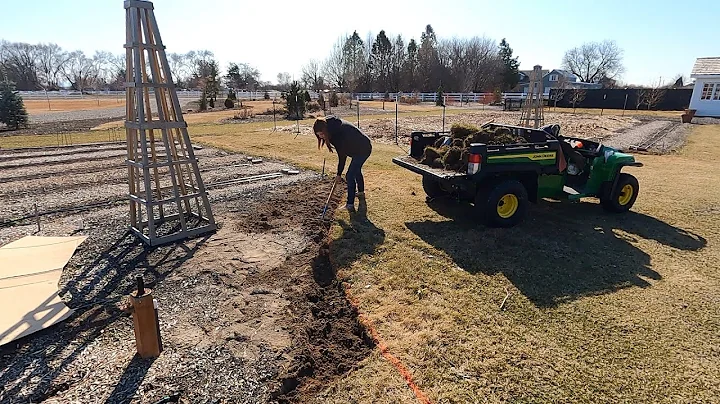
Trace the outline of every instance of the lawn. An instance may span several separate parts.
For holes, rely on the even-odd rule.
[[[389,159],[404,152],[394,146],[377,144],[366,169],[368,219],[339,212],[332,232],[331,255],[363,313],[368,317],[391,352],[408,368],[419,388],[435,402],[712,402],[720,393],[720,339],[717,335],[720,319],[718,259],[720,180],[707,150],[720,150],[720,126],[697,126],[683,152],[673,156],[639,156],[645,167],[629,170],[640,179],[641,194],[632,212],[621,216],[605,215],[593,200],[575,204],[545,202],[531,209],[529,220],[512,230],[488,229],[465,220],[471,208],[448,202],[426,205],[418,176],[394,166]],[[290,161],[307,168],[320,169],[324,155],[329,167],[335,166],[335,158],[315,149],[314,137],[272,133],[264,128],[241,133],[225,125],[191,129],[195,140],[221,147]],[[365,360],[360,367],[329,387],[317,402],[414,402],[413,394],[388,361],[378,354]],[[503,311],[498,308],[509,292]]]

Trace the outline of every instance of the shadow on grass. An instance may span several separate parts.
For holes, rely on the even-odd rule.
[[[78,263],[82,269],[65,285],[59,289],[59,294],[71,293],[68,306],[76,310],[70,318],[54,326],[9,343],[0,348],[0,387],[0,402],[15,400],[25,402],[40,402],[53,397],[70,388],[75,381],[61,381],[69,377],[65,372],[82,356],[89,344],[93,343],[107,327],[129,327],[119,335],[132,335],[132,325],[115,322],[126,315],[110,302],[121,299],[135,288],[135,275],[143,274],[148,288],[155,288],[159,282],[193,256],[211,235],[155,247],[148,247],[127,231],[115,239],[112,244],[99,247],[100,252],[89,254],[86,261]],[[127,402],[142,381],[150,363],[137,359],[130,363],[112,396],[115,402]]]
[[[696,251],[707,245],[704,238],[646,215],[630,211],[624,214],[614,215],[604,213],[598,205],[589,203],[545,202],[532,206],[524,223],[511,229],[491,229],[472,221],[472,206],[445,200],[431,202],[430,207],[443,216],[454,220],[438,222],[434,221],[408,222],[405,226],[426,242],[448,254],[457,265],[469,272],[491,274],[501,272],[529,299],[538,307],[549,307],[585,296],[609,293],[628,287],[649,287],[649,280],[659,280],[662,276],[652,269],[651,257],[632,243],[641,239],[655,240],[663,245],[683,250]]]

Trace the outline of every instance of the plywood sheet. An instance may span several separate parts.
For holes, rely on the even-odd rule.
[[[50,326],[68,317],[73,312],[62,301],[57,293],[57,284],[63,269],[80,243],[87,237],[44,237],[28,236],[0,248],[0,305],[3,309],[0,313],[0,346],[7,343]]]

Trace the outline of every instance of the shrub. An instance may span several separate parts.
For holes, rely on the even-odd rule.
[[[233,89],[229,89],[227,98],[231,100],[236,100],[236,94]],[[227,106],[227,101],[226,104]]]
[[[303,94],[304,99],[306,103],[312,102],[311,101],[311,97],[308,91],[306,89]]]
[[[11,129],[18,129],[22,126],[27,126],[28,120],[28,116],[22,99],[12,86],[6,83],[2,85],[0,96],[0,122],[4,123]]]
[[[324,109],[325,111],[326,107],[325,99],[322,93],[319,93],[318,99],[318,103],[323,111]]]
[[[418,97],[412,96],[402,96],[398,99],[399,103],[400,103],[412,105],[419,104],[420,101]]]
[[[233,118],[237,120],[246,120],[254,117],[254,113],[252,111],[252,107],[244,107],[246,108],[242,108],[239,112],[235,114]]]
[[[309,112],[317,112],[321,110],[322,108],[319,102],[313,101],[306,103],[306,110]]]
[[[383,100],[387,102],[391,101],[390,96],[388,91],[387,90],[384,94],[384,96]]]
[[[228,96],[228,98],[226,98],[224,102],[224,106],[229,109],[230,109],[234,108],[235,105],[232,99]]]
[[[270,100],[270,96],[267,90],[266,92],[265,90],[264,95],[264,99],[266,100]]]
[[[348,105],[349,101],[350,102],[348,97],[344,95],[341,95],[339,98],[339,105],[343,106]]]
[[[336,92],[332,91],[329,98],[329,103],[331,107],[337,107],[339,103],[339,100]]]
[[[210,108],[215,108],[215,101],[211,96],[208,101]]]

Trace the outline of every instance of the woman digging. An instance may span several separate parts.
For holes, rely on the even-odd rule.
[[[341,176],[344,169],[348,155],[351,159],[346,175],[348,195],[346,209],[354,212],[354,200],[356,195],[360,198],[364,198],[364,179],[361,171],[362,166],[369,157],[372,151],[371,139],[351,123],[333,116],[316,119],[313,129],[318,141],[318,150],[324,145],[333,153],[333,147],[338,153],[338,164],[336,182],[341,180]]]

